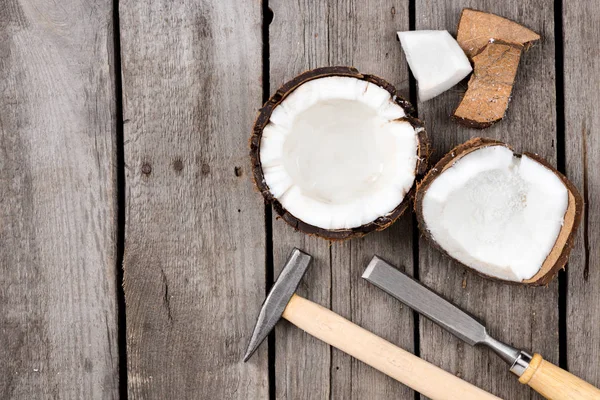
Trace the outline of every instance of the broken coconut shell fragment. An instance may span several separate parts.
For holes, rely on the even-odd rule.
[[[379,77],[363,74],[351,67],[325,67],[306,72],[286,83],[265,103],[256,120],[250,141],[250,153],[255,183],[267,202],[272,203],[280,217],[297,230],[331,240],[341,240],[362,235],[388,227],[406,210],[414,194],[414,181],[425,173],[428,155],[428,142],[422,122],[413,116],[414,110],[410,103],[399,96],[393,86]]]
[[[475,69],[468,83],[468,88],[453,116],[455,120],[469,127],[482,129],[490,126],[504,117],[507,109],[515,79],[523,47],[522,45],[497,41],[488,43],[478,54],[473,56]]]
[[[483,276],[507,282],[531,285],[547,285],[566,263],[581,219],[582,198],[572,183],[548,163],[536,155],[529,153],[517,154],[507,145],[496,140],[476,138],[456,147],[443,157],[418,185],[415,200],[415,209],[420,229],[433,245],[448,256]]]
[[[467,126],[480,129],[485,128],[500,120],[505,116],[521,55],[533,42],[541,39],[538,34],[523,26],[511,20],[492,14],[471,9],[464,9],[461,14],[457,36],[457,42],[474,64],[474,72],[469,81],[468,88],[461,102],[454,113],[454,119]]]
[[[466,8],[462,11],[458,27],[457,41],[468,57],[471,58],[481,51],[487,45],[490,40],[499,40],[524,46],[526,50],[531,44],[531,43],[540,39],[539,34],[509,19],[493,14],[472,9]]]

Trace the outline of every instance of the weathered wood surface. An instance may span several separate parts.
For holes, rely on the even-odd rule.
[[[119,4],[122,48],[124,132],[127,195],[126,246],[124,261],[124,287],[127,311],[128,391],[130,399],[256,399],[268,397],[267,347],[263,346],[248,364],[241,363],[243,352],[265,294],[265,246],[264,207],[249,178],[248,140],[251,126],[261,102],[261,6],[259,2],[189,1],[149,1],[127,0]]]
[[[116,196],[115,135],[116,129],[112,23],[112,1],[102,0],[93,3],[77,1],[49,2],[45,0],[16,1],[1,2],[0,16],[0,399],[110,399],[118,397],[118,364],[116,298]]]
[[[263,204],[248,175],[247,139],[262,97],[261,3],[208,0],[120,1],[125,165],[116,165],[116,103],[112,1],[8,0],[0,6],[0,391],[0,398],[119,398],[116,293],[117,167],[126,171],[126,239],[124,256],[127,333],[128,395],[129,399],[268,398],[270,383],[279,399],[414,399],[413,391],[283,322],[275,330],[275,382],[269,382],[266,342],[247,365],[240,360],[265,294],[266,238]],[[359,278],[371,256],[377,254],[413,274],[414,245],[419,247],[419,275],[423,282],[486,322],[491,334],[516,346],[540,352],[548,361],[558,362],[558,282],[546,288],[519,288],[483,280],[442,257],[423,239],[414,244],[412,219],[409,214],[386,231],[343,243],[330,243],[298,233],[281,221],[272,220],[275,277],[294,245],[316,257],[301,286],[300,293],[412,352],[418,340],[422,357],[505,399],[540,398],[518,383],[501,360],[484,349],[471,348],[422,318],[417,339],[412,311]],[[596,248],[600,235],[598,114],[596,108],[600,73],[593,50],[600,37],[598,8],[592,1],[563,3],[565,151],[566,172],[586,198],[586,214],[567,270],[566,353],[569,371],[600,386],[600,257]],[[408,70],[394,32],[409,29],[409,0],[327,0],[291,2],[271,1],[270,40],[270,92],[303,70],[326,65],[351,65],[389,80],[408,98]],[[485,131],[466,130],[448,119],[465,89],[464,84],[418,107],[434,145],[434,162],[453,146],[477,135],[501,139],[521,150],[533,151],[557,163],[557,137],[554,5],[553,1],[456,1],[414,0],[416,29],[447,29],[455,34],[461,8],[471,7],[498,13],[527,25],[544,37],[522,59],[507,119]]]
[[[462,8],[471,7],[495,13],[522,23],[540,34],[543,38],[522,57],[506,119],[483,131],[464,128],[451,122],[449,118],[466,88],[466,84],[453,89],[430,101],[419,105],[419,116],[424,119],[433,142],[435,161],[454,146],[470,138],[482,135],[507,142],[518,150],[536,152],[556,164],[556,146],[555,57],[553,2],[493,1],[457,1],[441,3],[431,0],[416,0],[416,29],[446,29],[455,34]],[[536,351],[552,362],[557,363],[559,354],[558,321],[558,286],[556,280],[547,287],[537,288],[526,288],[496,283],[479,277],[445,258],[423,238],[420,242],[419,270],[421,281],[485,322],[491,335],[517,347]],[[518,383],[503,361],[491,352],[484,349],[470,347],[427,320],[421,319],[420,332],[422,357],[505,399],[540,398],[528,388]]]
[[[600,101],[600,67],[597,54],[590,51],[600,39],[600,9],[595,1],[563,2],[564,72],[564,94],[566,171],[568,176],[578,187],[585,201],[583,220],[567,270],[567,366],[571,372],[600,387],[600,255],[598,248],[600,241],[600,136],[600,115],[595,105]]]
[[[318,66],[337,65],[353,65],[362,72],[375,74],[388,79],[408,98],[408,71],[395,36],[396,30],[408,30],[408,1],[369,0],[371,1],[326,1],[272,2],[273,20],[270,26],[270,84],[272,93],[282,84],[301,72]],[[359,277],[375,252],[409,272],[413,270],[412,231],[411,215],[407,215],[385,232],[373,233],[364,238],[341,243],[331,243],[296,232],[282,221],[273,220],[274,268],[277,276],[291,248],[296,246],[312,254],[315,259],[301,286],[300,293],[411,352],[414,348],[412,312],[378,289],[371,286]],[[276,328],[276,397],[291,399],[344,399],[383,398],[411,399],[415,396],[411,390],[367,366],[309,336],[286,322]]]

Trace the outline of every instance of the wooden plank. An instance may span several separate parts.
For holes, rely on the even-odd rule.
[[[120,2],[125,127],[124,131],[127,193],[126,245],[124,265],[127,312],[128,392],[131,399],[237,398],[255,399],[268,397],[267,345],[262,346],[252,360],[244,364],[241,359],[265,295],[265,238],[263,201],[254,189],[249,176],[248,140],[252,124],[261,101],[261,6],[259,2],[223,2],[219,0],[149,1],[126,0]]]
[[[516,79],[516,84],[505,120],[483,131],[468,129],[451,122],[450,116],[467,86],[463,84],[430,101],[419,104],[419,113],[431,135],[435,153],[432,161],[436,161],[454,146],[476,136],[496,138],[513,145],[517,150],[534,152],[556,163],[555,66],[554,19],[552,2],[514,1],[455,1],[440,7],[439,3],[431,0],[416,0],[416,29],[446,29],[455,35],[462,7],[470,7],[495,13],[519,22],[541,34],[542,39],[523,56]],[[491,335],[517,347],[538,352],[552,362],[558,362],[558,286],[556,280],[547,287],[529,288],[505,285],[478,277],[445,258],[422,238],[420,245],[419,274],[425,284],[485,322]],[[481,348],[472,348],[423,318],[420,327],[422,357],[503,398],[512,399],[539,397],[517,382],[505,363],[491,352]]]
[[[118,398],[118,364],[116,298],[116,199],[115,136],[116,128],[112,25],[112,1],[103,0],[95,2],[93,7],[80,1],[66,0],[59,3],[42,0],[4,2],[0,10],[0,348],[0,399],[69,398]]]
[[[326,18],[328,6],[322,1],[305,2],[272,2],[273,20],[269,28],[270,60],[270,84],[272,93],[282,84],[302,71],[319,66],[328,65],[327,41],[329,29]],[[275,351],[275,387],[277,399],[322,399],[330,397],[330,366],[331,356],[329,347],[301,331],[290,324],[283,322],[276,327]],[[330,297],[332,280],[331,273],[331,249],[326,241],[304,235],[274,218],[273,225],[273,248],[275,276],[279,274],[289,252],[294,246],[306,251],[314,257],[313,262],[306,274],[299,289],[301,295],[327,307],[331,307]]]
[[[327,65],[353,65],[363,72],[376,74],[388,80],[408,97],[408,71],[401,59],[401,48],[394,35],[397,30],[408,29],[408,1],[370,0],[366,2],[350,1],[274,2],[271,6],[274,16],[270,29],[270,82],[272,93],[282,84],[304,70]],[[412,272],[413,262],[411,217],[408,215],[385,232],[371,234],[364,238],[333,244],[298,233],[281,221],[273,221],[274,259],[277,276],[292,246],[303,248],[316,258],[304,280],[299,293],[335,311],[394,343],[412,351],[414,346],[412,313],[386,294],[364,282],[360,277],[370,258],[377,254]],[[342,353],[312,338],[289,324],[283,323],[276,328],[276,397],[292,399],[316,398],[357,399],[367,398],[378,399],[391,398],[412,399],[414,395],[411,390]]]
[[[600,95],[597,90],[600,85],[600,67],[590,55],[590,51],[600,39],[600,11],[595,2],[563,2],[564,58],[564,94],[566,169],[568,177],[576,184],[585,200],[584,216],[567,270],[567,345],[568,367],[570,371],[595,385],[600,387],[600,334],[598,330],[600,323],[600,255],[597,247],[600,242],[600,173],[598,167],[600,160],[600,138],[597,133],[600,126],[600,117],[594,104],[600,102]]]

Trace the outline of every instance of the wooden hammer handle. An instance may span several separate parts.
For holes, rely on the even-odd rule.
[[[394,345],[327,309],[297,295],[293,295],[283,314],[284,318],[309,334],[348,354],[432,399],[449,399],[473,400],[497,399],[499,398],[445,371]]]
[[[600,390],[581,379],[543,359],[541,355],[535,353],[528,367],[518,380],[522,383],[527,384],[536,391],[548,399],[555,400],[585,400],[600,399]]]

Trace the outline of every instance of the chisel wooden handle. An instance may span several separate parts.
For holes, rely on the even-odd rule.
[[[327,309],[297,295],[293,295],[283,313],[284,318],[309,334],[352,356],[430,398],[436,400],[445,399],[476,400],[497,399],[499,398],[445,371],[394,345]]]
[[[528,385],[546,398],[552,400],[596,400],[600,399],[600,390],[581,379],[543,359],[541,355],[535,354],[532,359],[527,368],[519,379],[520,382]]]

